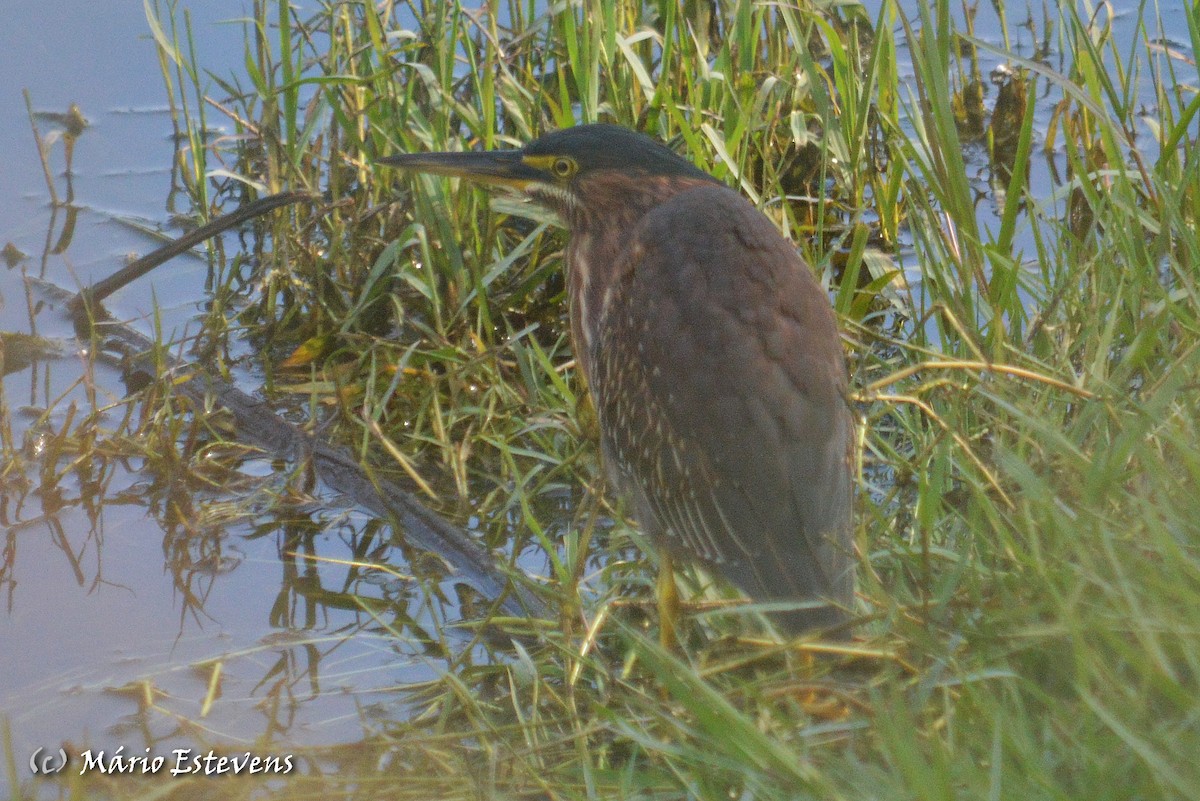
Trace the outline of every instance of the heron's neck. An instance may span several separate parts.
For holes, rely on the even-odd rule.
[[[571,233],[566,255],[571,327],[575,354],[588,381],[592,381],[593,350],[610,301],[621,279],[617,272],[633,267],[628,251],[636,244],[638,226],[645,215],[674,195],[705,183],[703,179],[686,179],[653,176],[633,180],[625,174],[592,176],[581,190],[587,202],[571,206],[563,215]]]

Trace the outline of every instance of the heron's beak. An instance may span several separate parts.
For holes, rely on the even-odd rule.
[[[379,159],[376,163],[408,171],[464,178],[490,185],[499,185],[523,191],[533,184],[546,182],[548,177],[546,173],[526,163],[521,150],[502,150],[502,151],[410,153],[396,155]]]

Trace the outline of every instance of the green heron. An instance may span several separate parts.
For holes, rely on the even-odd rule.
[[[549,133],[516,150],[401,154],[379,162],[405,170],[460,177],[515,189],[558,214],[571,233],[565,253],[573,347],[597,409],[606,473],[631,504],[638,523],[666,553],[701,561],[758,601],[787,601],[791,606],[772,618],[792,633],[837,627],[848,620],[854,589],[851,521],[853,420],[846,400],[847,376],[837,325],[827,297],[804,261],[765,215],[735,192],[653,139],[619,126],[594,123]]]

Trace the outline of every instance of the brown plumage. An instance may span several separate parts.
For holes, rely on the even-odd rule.
[[[615,126],[592,125],[550,133],[515,152],[406,155],[383,161],[404,168],[467,176],[513,186],[559,213],[572,234],[566,255],[574,347],[596,404],[607,472],[649,534],[674,553],[702,561],[757,600],[802,602],[802,608],[773,617],[792,633],[844,624],[853,603],[854,567],[851,518],[853,422],[846,400],[846,372],[835,320],[827,298],[805,263],[765,216],[743,198],[648,137]]]

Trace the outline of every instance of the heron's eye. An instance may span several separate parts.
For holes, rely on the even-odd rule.
[[[551,166],[551,170],[554,175],[561,179],[565,179],[573,175],[577,169],[577,163],[572,159],[565,157],[561,157],[554,160]]]

